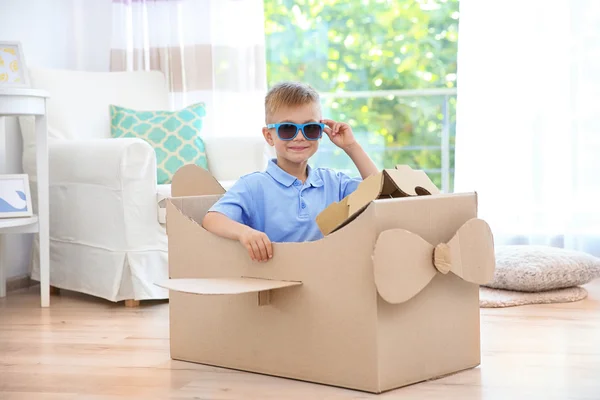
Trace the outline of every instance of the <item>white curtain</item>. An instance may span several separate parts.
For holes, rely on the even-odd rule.
[[[111,71],[159,70],[166,74],[169,84],[172,108],[176,109],[198,102],[205,102],[207,109],[207,116],[203,135],[248,135],[260,133],[264,118],[264,96],[267,89],[264,29],[263,0],[113,0],[113,16],[111,62]]]
[[[498,244],[541,244],[585,251],[600,256],[600,73],[600,0],[485,0],[461,0],[460,8],[455,192],[475,190],[479,193],[479,215],[490,223]]]

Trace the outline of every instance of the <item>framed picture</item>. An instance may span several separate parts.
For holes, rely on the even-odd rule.
[[[29,87],[30,83],[23,52],[22,47],[20,42],[12,42],[0,41],[0,88],[11,87]]]
[[[12,175],[0,175],[0,218],[29,217],[33,215],[28,176],[27,174],[14,174]]]

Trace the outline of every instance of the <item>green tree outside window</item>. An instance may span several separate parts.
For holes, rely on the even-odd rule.
[[[269,85],[284,80],[299,80],[310,84],[323,94],[323,109],[325,116],[349,123],[360,141],[380,168],[391,168],[400,163],[426,171],[437,186],[442,186],[442,136],[445,119],[448,135],[450,178],[449,187],[451,191],[453,178],[456,97],[451,89],[456,88],[456,63],[458,32],[459,0],[265,0],[265,22],[267,53],[267,74]],[[311,162],[316,166],[325,165],[357,175],[355,167],[329,140],[323,139],[320,150]],[[443,93],[430,96],[400,96],[386,91],[396,90],[441,89],[447,89]]]

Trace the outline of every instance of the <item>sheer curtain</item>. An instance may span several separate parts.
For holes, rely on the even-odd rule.
[[[113,19],[110,69],[114,71],[161,70],[167,77],[171,94],[171,105],[175,109],[199,102],[205,102],[207,109],[206,126],[210,127],[202,134],[213,135],[234,135],[257,134],[264,123],[264,111],[263,100],[267,88],[264,31],[263,0],[113,0]]]
[[[490,222],[497,244],[517,243],[542,244],[600,254],[600,74],[600,2],[596,0],[530,0],[526,1],[506,0],[461,0],[460,9],[455,191],[477,190],[479,197],[480,216]]]

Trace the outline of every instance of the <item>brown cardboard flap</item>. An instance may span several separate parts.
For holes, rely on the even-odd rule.
[[[316,221],[323,235],[326,236],[343,227],[350,222],[368,206],[373,200],[436,194],[440,194],[439,190],[423,170],[413,170],[409,165],[399,165],[394,169],[385,169],[380,173],[368,177],[361,182],[355,191],[339,202],[331,204],[316,217]]]
[[[194,164],[188,164],[178,169],[173,177],[171,187],[171,197],[177,197],[224,194],[226,191],[210,173],[210,172],[203,168]]]
[[[451,272],[469,282],[481,285],[487,283],[493,278],[495,267],[495,258],[492,232],[487,223],[481,219],[473,218],[465,223],[448,243],[443,243],[433,246],[418,235],[404,229],[393,229],[382,232],[378,237],[374,253],[374,270],[375,282],[378,292],[388,303],[397,304],[407,301],[416,295],[427,286],[437,273],[447,274]]]
[[[386,172],[390,177],[404,196],[412,196],[432,194],[440,194],[439,190],[429,178],[425,172],[421,170],[413,170],[409,165],[397,165],[395,170],[391,169],[386,170]]]
[[[380,196],[384,181],[384,174],[378,174],[376,175],[372,175],[363,180],[355,191],[344,199],[347,203],[348,209],[343,219],[350,217],[370,203],[371,201],[376,199]]]
[[[327,209],[327,213],[320,213],[316,218],[317,223],[320,229],[324,234],[332,232],[338,227],[340,221],[344,221],[348,216],[348,212],[349,208],[348,203],[348,196],[341,201],[333,203],[329,205]]]
[[[287,287],[302,285],[302,282],[294,281],[284,281],[247,277],[242,277],[238,278],[217,278],[195,279],[171,279],[156,284],[158,286],[175,291],[192,294],[207,295],[230,295],[250,293],[286,288]]]

